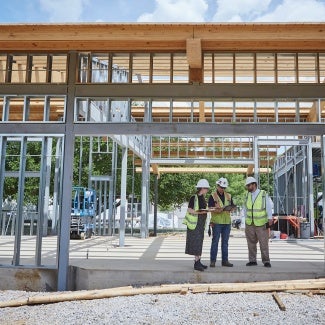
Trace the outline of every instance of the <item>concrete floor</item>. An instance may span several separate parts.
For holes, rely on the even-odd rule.
[[[318,239],[270,240],[270,255],[272,268],[264,268],[258,251],[258,266],[246,267],[248,252],[243,230],[233,230],[229,243],[229,260],[234,263],[234,267],[221,267],[219,257],[216,268],[209,268],[203,272],[193,271],[193,257],[184,254],[186,233],[163,235],[143,239],[135,237],[126,237],[124,247],[119,247],[118,237],[105,237],[97,236],[84,240],[70,240],[70,273],[69,282],[71,290],[92,289],[98,289],[131,285],[151,285],[173,283],[183,283],[246,282],[299,279],[309,279],[325,277],[324,246],[324,239]],[[45,237],[43,242],[42,263],[47,267],[28,270],[28,264],[34,264],[35,237],[23,237],[22,253],[22,271],[27,269],[28,273],[21,273],[17,278],[17,271],[11,271],[4,265],[11,263],[14,237],[0,237],[0,262],[2,266],[0,270],[0,289],[6,289],[55,290],[56,286],[56,237]],[[207,236],[204,241],[202,262],[209,264],[209,254],[211,239]],[[9,281],[10,275],[15,279]],[[28,280],[34,277],[36,281]]]

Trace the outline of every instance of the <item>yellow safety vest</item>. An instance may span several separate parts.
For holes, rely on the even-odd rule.
[[[198,215],[196,215],[190,214],[187,210],[187,212],[184,219],[182,223],[186,225],[189,230],[194,230],[196,227],[198,220]],[[194,210],[199,210],[198,196],[196,195],[195,194],[194,203]]]
[[[247,214],[245,222],[247,225],[251,225],[252,223],[256,226],[261,226],[265,225],[268,221],[267,213],[266,208],[266,192],[262,189],[259,194],[257,196],[254,202],[252,200],[252,194],[248,192],[246,199],[246,208]]]
[[[211,218],[210,222],[212,223],[219,224],[231,224],[231,220],[230,213],[229,211],[224,211],[220,213],[211,212]],[[228,205],[231,203],[231,195],[228,193],[224,192],[225,196],[225,200],[224,205],[218,194],[215,192],[214,194],[213,192],[213,197],[216,202],[218,202],[218,204],[220,208]]]

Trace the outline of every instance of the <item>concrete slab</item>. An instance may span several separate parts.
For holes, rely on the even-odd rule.
[[[119,247],[118,237],[97,236],[84,240],[70,240],[70,264],[69,285],[71,290],[94,289],[99,289],[129,285],[137,286],[176,283],[186,283],[245,282],[300,279],[308,279],[325,277],[324,239],[314,239],[270,240],[270,253],[272,268],[266,268],[262,265],[258,251],[258,266],[246,267],[248,253],[246,241],[242,230],[233,230],[229,243],[229,258],[235,267],[221,267],[219,257],[216,268],[209,268],[203,272],[193,271],[193,257],[185,254],[185,233],[164,235],[143,239],[135,237],[126,237],[124,247]],[[12,256],[12,238],[3,235],[0,240],[1,249],[0,254],[0,289],[22,290],[27,289],[34,291],[52,291],[57,287],[56,278],[56,253],[57,237],[48,237],[43,241],[42,260],[43,267],[37,268],[28,266],[34,264],[35,238],[29,236],[23,238],[25,250],[22,250],[22,266],[16,268],[10,267]],[[207,236],[204,241],[202,262],[209,265],[209,254],[211,239]],[[22,271],[21,276],[17,276],[18,271]]]
[[[270,252],[272,268],[265,268],[260,260],[260,255],[258,251],[259,265],[255,267],[246,267],[247,257],[247,249],[246,240],[242,232],[235,232],[230,239],[229,246],[229,257],[234,266],[233,268],[221,267],[219,259],[216,268],[209,268],[203,272],[193,271],[193,257],[184,254],[185,242],[185,234],[172,235],[146,239],[134,238],[126,238],[124,247],[118,247],[118,239],[101,237],[91,239],[98,244],[87,247],[87,251],[79,252],[79,259],[71,253],[70,265],[74,268],[75,280],[74,289],[98,289],[129,285],[150,285],[166,283],[186,283],[245,282],[317,278],[325,276],[324,250],[324,243],[322,239],[288,240],[276,240],[270,241]],[[209,254],[211,239],[206,237],[204,243],[202,261],[209,265]]]

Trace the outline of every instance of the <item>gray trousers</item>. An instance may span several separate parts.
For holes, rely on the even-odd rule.
[[[270,262],[269,255],[269,229],[267,229],[263,226],[247,225],[246,223],[245,228],[245,233],[248,247],[249,261],[250,262],[256,262],[257,248],[257,243],[259,242],[262,260],[263,263]]]

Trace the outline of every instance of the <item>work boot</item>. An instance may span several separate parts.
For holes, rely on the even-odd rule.
[[[209,268],[208,267],[208,266],[201,263],[201,260],[199,260],[200,265],[205,269]]]
[[[210,267],[215,267],[215,261],[211,261],[210,263]]]
[[[256,266],[257,264],[257,262],[253,262],[251,261],[247,263],[246,262],[246,266]]]
[[[264,267],[271,267],[271,266],[270,262],[266,262],[265,264],[264,262]]]
[[[204,271],[204,268],[201,264],[199,260],[197,261],[195,261],[194,266],[194,270],[200,271]]]
[[[228,261],[222,261],[222,266],[229,267],[233,267],[233,264]]]

